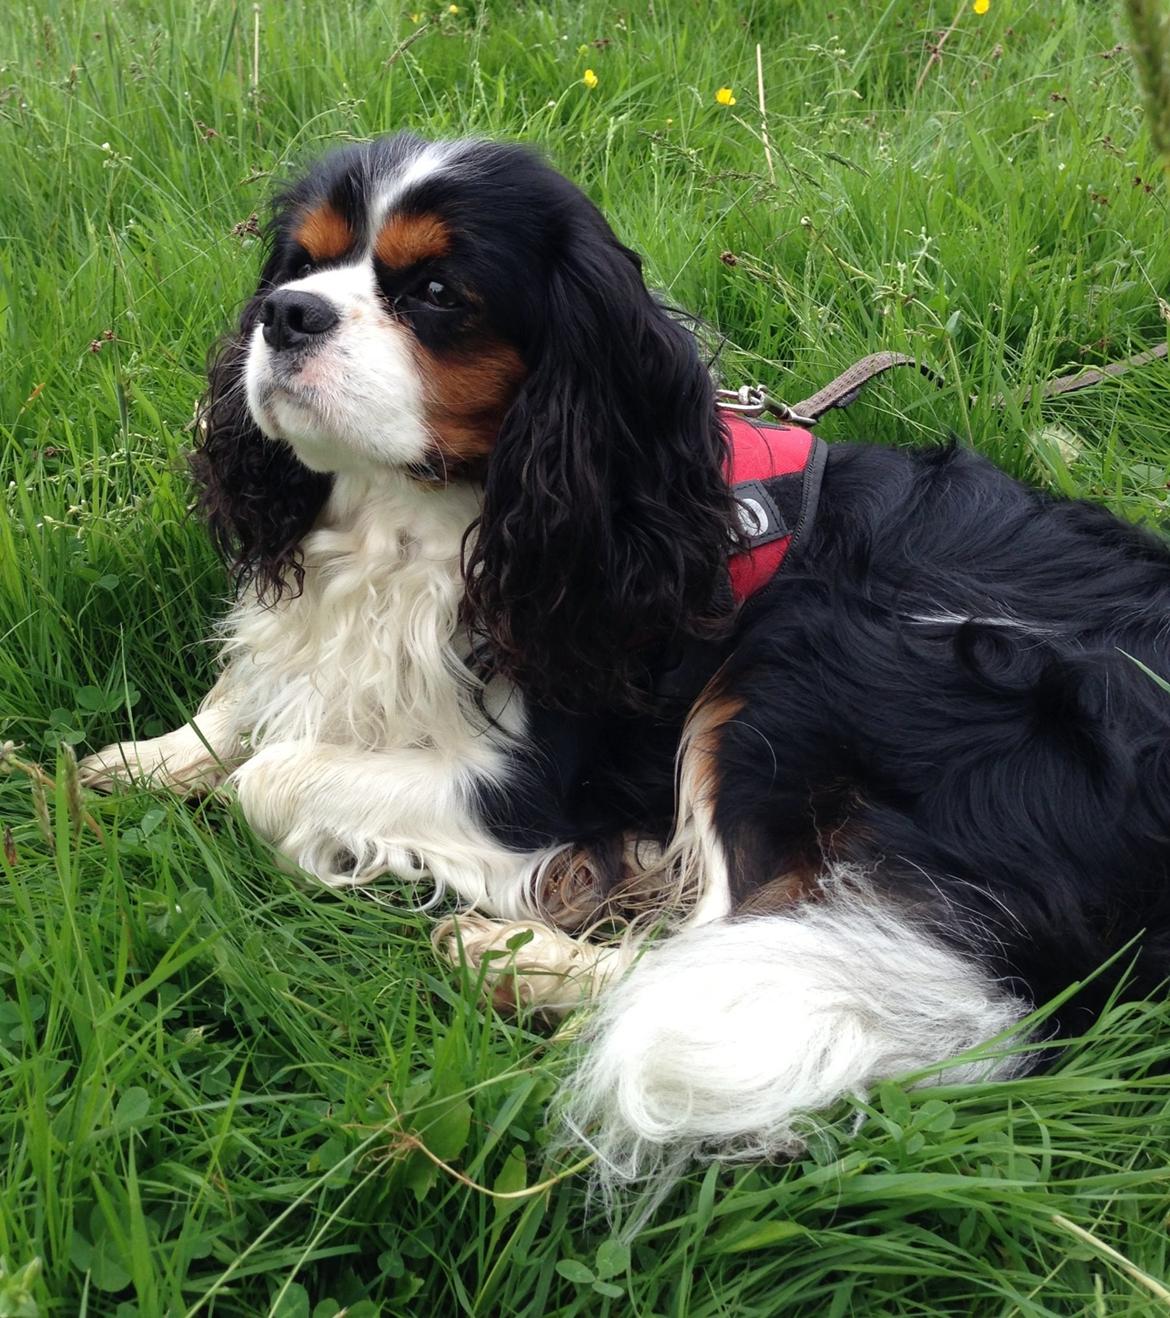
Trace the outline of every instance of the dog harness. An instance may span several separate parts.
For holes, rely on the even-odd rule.
[[[748,548],[730,555],[728,563],[731,586],[737,604],[741,604],[764,587],[778,572],[788,554],[807,531],[815,517],[827,455],[827,445],[808,430],[794,426],[769,424],[728,412],[723,418],[731,442],[727,476],[740,511],[741,526]]]

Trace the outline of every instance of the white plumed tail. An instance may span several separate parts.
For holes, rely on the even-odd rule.
[[[654,1200],[690,1159],[705,1156],[759,1157],[796,1149],[811,1114],[847,1095],[861,1095],[875,1083],[952,1058],[1010,1028],[1028,1009],[977,966],[848,882],[824,900],[772,917],[719,922],[688,930],[649,949],[626,977],[604,993],[585,1035],[583,1060],[565,1087],[564,1109],[572,1134],[596,1153],[598,1182],[607,1199],[625,1184],[639,1180]],[[1001,1078],[1015,1069],[1011,1057],[968,1061],[946,1071],[947,1081]]]

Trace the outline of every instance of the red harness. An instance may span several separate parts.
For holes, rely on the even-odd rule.
[[[728,566],[735,603],[741,604],[772,580],[787,556],[814,520],[827,453],[826,445],[807,429],[765,423],[727,412],[723,419],[731,441],[727,478],[741,510],[741,523],[749,548],[729,556]]]

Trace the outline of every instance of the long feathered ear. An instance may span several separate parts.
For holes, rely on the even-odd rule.
[[[286,444],[266,438],[252,419],[245,396],[244,374],[250,337],[266,295],[275,279],[278,262],[275,254],[268,258],[256,293],[245,306],[237,330],[219,345],[208,366],[208,392],[201,404],[198,425],[203,440],[190,457],[191,472],[199,491],[199,504],[216,547],[228,563],[238,588],[251,581],[261,598],[276,600],[288,589],[298,593],[304,580],[298,547],[329,496],[332,478],[307,469]]]
[[[718,633],[732,608],[725,586],[726,559],[735,518],[723,471],[727,440],[714,408],[713,383],[692,335],[654,300],[643,283],[638,258],[619,243],[591,206],[584,222],[569,227],[546,280],[528,379],[506,417],[489,463],[482,515],[465,560],[467,621],[486,642],[489,668],[506,673],[541,703],[563,708],[645,708],[655,670],[680,640]]]

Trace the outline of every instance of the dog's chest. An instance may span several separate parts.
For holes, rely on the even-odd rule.
[[[301,595],[267,607],[245,598],[231,616],[226,650],[240,728],[255,745],[288,740],[305,740],[380,749],[426,745],[467,755],[469,741],[482,732],[458,617],[462,590],[460,561],[463,537],[478,508],[472,490],[421,490],[411,486],[374,492],[339,484],[323,519],[303,543],[304,585]]]

